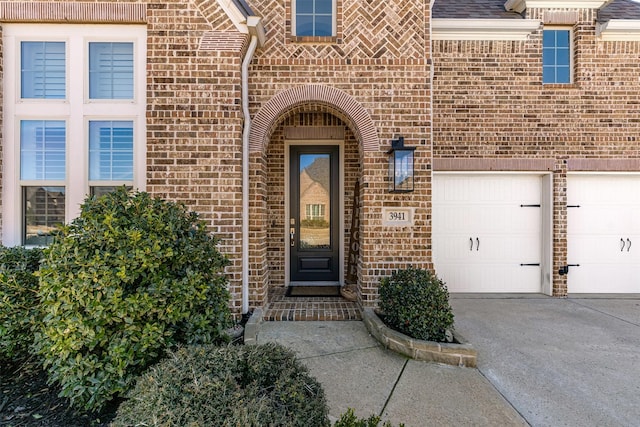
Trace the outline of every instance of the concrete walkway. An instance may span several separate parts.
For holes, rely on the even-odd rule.
[[[479,297],[457,295],[450,299],[454,310],[456,329],[466,337],[478,351],[478,369],[532,426],[640,426],[640,299],[615,297],[581,298],[560,299],[541,296]]]
[[[353,408],[358,416],[366,418],[373,414],[379,415],[395,424],[404,423],[407,427],[440,426],[521,426],[527,424],[512,407],[476,369],[455,367],[411,360],[384,349],[367,331],[363,323],[359,321],[337,322],[261,322],[257,338],[258,343],[275,341],[293,349],[310,371],[322,384],[326,394],[330,410],[330,418],[334,421],[349,408]]]

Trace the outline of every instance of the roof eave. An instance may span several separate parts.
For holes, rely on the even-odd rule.
[[[431,23],[432,35],[432,40],[526,40],[530,34],[540,28],[541,23],[539,20],[525,19],[512,20],[500,19],[433,19]]]
[[[603,41],[640,41],[640,20],[622,19],[611,19],[605,22],[597,23],[596,30],[596,35]]]
[[[538,8],[543,9],[599,9],[611,1],[609,0],[563,0],[561,3],[556,0],[507,0],[504,6],[507,11],[513,11],[519,13],[521,13],[528,9]]]
[[[266,32],[263,25],[261,17],[255,16],[247,4],[242,0],[218,0],[218,3],[225,12],[239,32],[244,34],[255,35],[258,37],[258,45],[263,47],[266,37]]]

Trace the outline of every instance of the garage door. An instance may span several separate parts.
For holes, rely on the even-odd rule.
[[[570,266],[567,278],[567,289],[569,293],[640,293],[640,175],[570,175],[567,179],[568,262]]]
[[[445,281],[450,292],[541,292],[542,235],[541,176],[507,174],[485,175],[434,174],[433,205],[433,250],[436,273]]]

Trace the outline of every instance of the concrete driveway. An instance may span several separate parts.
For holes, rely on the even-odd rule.
[[[542,296],[481,296],[452,294],[451,301],[455,316],[456,329],[478,349],[478,369],[532,426],[640,426],[640,297],[593,297],[560,299]]]

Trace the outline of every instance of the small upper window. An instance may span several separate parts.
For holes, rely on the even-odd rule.
[[[571,57],[570,30],[543,30],[543,83],[551,84],[556,83],[571,83]]]
[[[295,0],[295,36],[321,36],[319,37],[332,36],[335,34],[334,18],[335,0]]]
[[[21,81],[20,88],[21,98],[26,99],[64,99],[66,95],[65,42],[23,41],[21,44],[21,66],[20,75]]]
[[[121,42],[91,42],[89,45],[89,99],[133,99],[134,85],[133,86],[134,75],[133,64],[134,60],[133,55],[133,43]]]

